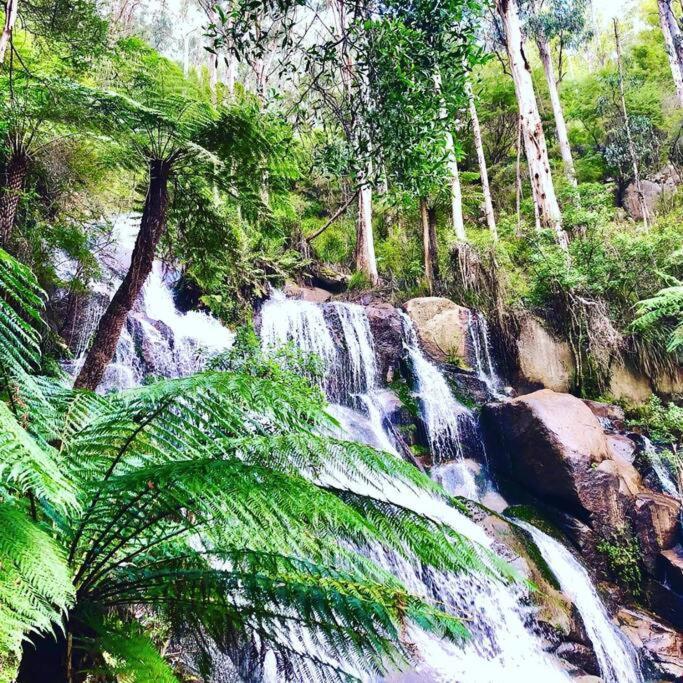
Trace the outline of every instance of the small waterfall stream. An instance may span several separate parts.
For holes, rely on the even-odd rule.
[[[681,494],[674,478],[664,462],[659,452],[652,442],[647,437],[643,437],[644,450],[646,457],[654,472],[664,493],[668,494],[676,498],[681,498]]]
[[[516,523],[529,532],[545,560],[558,581],[564,593],[572,600],[579,612],[597,657],[602,679],[607,683],[640,683],[643,679],[639,669],[637,653],[625,637],[611,621],[587,571],[566,547],[537,528],[525,522]]]
[[[485,317],[479,312],[470,310],[468,316],[468,336],[476,374],[493,396],[497,397],[501,396],[502,382],[496,369],[493,359],[488,323]]]
[[[130,313],[121,334],[112,363],[108,367],[98,391],[136,387],[147,377],[154,376],[171,378],[187,375],[202,369],[208,356],[231,347],[234,335],[216,319],[201,311],[179,312],[174,303],[171,278],[165,277],[163,264],[157,260],[139,299]],[[118,216],[113,225],[114,242],[99,256],[104,280],[96,285],[92,294],[86,302],[77,336],[73,345],[74,359],[65,365],[67,371],[74,376],[80,369],[99,321],[128,267],[139,219],[134,213]],[[67,266],[61,276],[67,279],[69,275]]]

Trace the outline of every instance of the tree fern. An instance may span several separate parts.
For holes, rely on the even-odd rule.
[[[412,564],[449,572],[478,571],[506,580],[514,576],[489,552],[450,527],[437,515],[427,517],[399,504],[400,496],[418,491],[445,506],[459,506],[416,468],[368,447],[325,436],[335,425],[318,390],[291,372],[271,364],[202,373],[104,397],[69,389],[59,382],[30,374],[39,364],[39,319],[34,316],[42,299],[29,273],[6,258],[8,272],[22,275],[0,279],[0,286],[18,289],[0,298],[10,309],[2,319],[27,349],[23,365],[12,353],[1,358],[14,380],[0,409],[0,488],[9,502],[0,509],[7,521],[0,536],[0,563],[7,570],[0,580],[0,645],[7,651],[30,633],[37,649],[25,648],[19,679],[22,683],[37,664],[61,611],[69,611],[56,646],[70,649],[74,671],[102,673],[125,680],[164,680],[168,672],[131,624],[130,614],[144,607],[162,617],[200,644],[212,643],[239,661],[236,645],[274,652],[280,676],[287,680],[348,680],[404,666],[415,655],[408,634],[416,627],[450,640],[462,640],[468,634],[457,613],[448,613],[424,596],[415,595],[370,558],[385,553]]]
[[[30,631],[53,630],[59,617],[74,604],[75,592],[62,549],[48,533],[29,520],[24,510],[9,503],[1,503],[0,511],[0,662],[2,653],[16,652],[22,640]]]

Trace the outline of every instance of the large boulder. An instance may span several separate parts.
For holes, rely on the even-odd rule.
[[[484,427],[498,471],[549,504],[570,512],[594,527],[599,525],[601,529],[617,529],[624,521],[628,499],[638,488],[639,476],[627,461],[615,461],[600,423],[589,407],[579,399],[568,394],[557,393],[546,389],[537,391],[510,401],[486,405],[481,413]]]
[[[297,299],[313,303],[324,303],[330,300],[332,296],[331,292],[320,287],[310,286],[302,286],[295,283],[287,283],[284,289],[284,293],[288,298]]]
[[[377,302],[368,305],[365,309],[373,337],[378,370],[381,376],[389,383],[397,376],[399,366],[404,355],[403,332],[403,319],[399,310],[387,303]]]
[[[536,388],[541,387],[564,393],[569,390],[572,384],[575,371],[574,358],[568,343],[557,339],[550,333],[538,319],[531,316],[525,316],[521,322],[517,346],[521,384]]]
[[[616,616],[622,630],[637,649],[648,671],[648,679],[672,681],[680,681],[683,677],[683,634],[647,613],[633,609],[621,608]]]
[[[404,306],[406,312],[413,322],[424,351],[435,360],[441,362],[457,360],[462,364],[467,365],[467,351],[470,311],[446,298],[436,297],[422,297],[409,300]]]

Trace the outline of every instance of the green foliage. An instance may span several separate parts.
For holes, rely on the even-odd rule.
[[[611,533],[600,541],[597,545],[597,550],[605,556],[611,573],[614,579],[636,597],[641,595],[643,574],[641,563],[641,551],[637,539],[628,527],[624,527]]]
[[[651,395],[648,401],[641,405],[625,405],[628,428],[647,433],[652,440],[663,443],[680,445],[683,441],[683,409],[673,402],[665,403],[655,395]]]

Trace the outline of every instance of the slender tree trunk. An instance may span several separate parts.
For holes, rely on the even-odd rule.
[[[126,319],[141,291],[152,269],[157,245],[165,227],[168,202],[168,182],[172,166],[172,160],[153,160],[150,164],[150,174],[148,191],[142,216],[140,228],[132,255],[129,269],[99,323],[94,339],[83,366],[74,384],[75,388],[84,388],[95,390],[100,383],[107,367],[114,355]]]
[[[424,268],[430,294],[434,294],[435,281],[438,275],[437,249],[436,238],[436,214],[434,208],[430,206],[427,198],[420,199],[420,213],[423,237]]]
[[[374,287],[379,283],[379,279],[375,254],[372,221],[372,187],[367,184],[362,184],[358,196],[358,210],[356,244],[355,256],[356,270],[364,274]]]
[[[524,40],[521,30],[516,0],[495,0],[496,8],[504,25],[507,49],[522,125],[524,143],[530,174],[533,198],[538,209],[541,226],[555,230],[557,243],[564,249],[568,249],[568,238],[562,227],[562,219],[551,174],[546,142],[534,90],[529,63],[525,55]]]
[[[681,32],[671,7],[671,0],[658,0],[658,5],[660,24],[669,61],[673,79],[678,99],[679,106],[683,106],[683,45],[681,39]]]
[[[449,131],[446,135],[446,146],[448,157],[448,166],[451,201],[451,213],[454,231],[457,239],[460,241],[466,241],[466,234],[462,206],[462,191],[460,182],[459,171],[454,149],[454,143],[452,134]]]
[[[15,223],[17,211],[27,174],[29,158],[24,146],[12,146],[3,175],[3,181],[0,187],[0,246],[6,247],[12,235]]]
[[[617,54],[618,78],[622,112],[634,177],[634,182],[639,201],[641,205],[641,210],[645,227],[647,228],[649,221],[649,212],[642,188],[637,154],[631,131],[630,119],[626,105],[625,92],[623,69],[621,45],[617,19],[614,17],[613,22],[615,41]]]
[[[3,65],[7,49],[11,41],[13,31],[16,21],[18,13],[18,0],[6,0],[5,11],[5,19],[2,34],[0,34],[0,68]]]
[[[558,142],[566,176],[571,185],[576,186],[577,182],[564,114],[558,90],[550,49],[547,40],[539,37],[536,41],[548,86],[556,127]]]
[[[484,202],[485,214],[488,227],[492,235],[494,240],[498,239],[496,222],[489,182],[486,159],[483,144],[481,130],[477,111],[471,84],[467,80],[466,88],[469,104],[470,119],[472,123],[474,143],[477,155]]]

